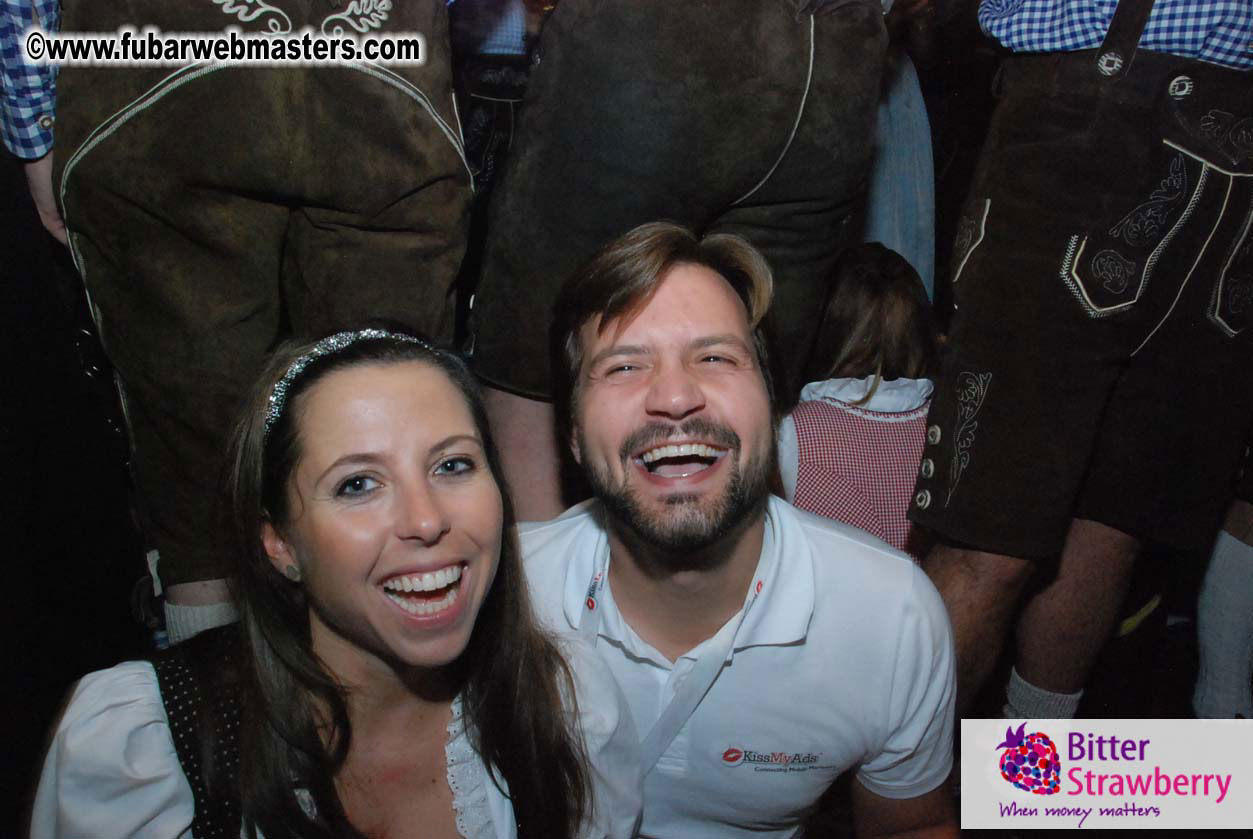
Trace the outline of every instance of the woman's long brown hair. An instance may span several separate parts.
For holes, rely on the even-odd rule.
[[[506,781],[521,839],[560,839],[574,836],[591,803],[582,738],[569,721],[577,719],[572,679],[566,664],[532,614],[513,525],[515,521],[476,381],[458,357],[421,344],[390,339],[367,339],[312,361],[291,384],[284,410],[267,433],[265,422],[271,392],[295,359],[309,352],[313,343],[283,346],[274,356],[261,377],[232,440],[226,501],[243,643],[243,718],[238,781],[246,836],[329,838],[362,836],[349,820],[336,791],[335,778],[347,755],[352,735],[344,689],[312,651],[304,590],[278,573],[265,555],[259,539],[263,520],[281,530],[288,523],[287,484],[300,456],[298,425],[302,393],[329,372],[351,366],[419,361],[442,371],[463,395],[483,442],[489,468],[503,494],[505,530],[499,567],[482,606],[466,650],[450,667],[460,683],[467,732],[480,757]],[[307,816],[294,793],[298,787],[309,791],[318,817]]]
[[[925,378],[934,374],[937,361],[938,345],[931,304],[917,272],[901,255],[879,243],[867,243],[850,248],[840,256],[832,274],[829,294],[819,331],[805,370],[805,382],[836,378],[875,378],[861,402],[867,402],[882,381],[903,378]]]

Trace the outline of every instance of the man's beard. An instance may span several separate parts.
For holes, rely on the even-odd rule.
[[[723,560],[718,551],[704,551],[754,516],[767,496],[774,459],[773,445],[767,445],[757,456],[742,464],[739,459],[742,442],[732,429],[703,420],[690,420],[677,427],[660,424],[647,426],[628,437],[620,454],[626,466],[622,481],[615,485],[609,473],[591,464],[585,473],[593,492],[619,527],[638,538],[664,558],[665,571],[708,570]],[[679,493],[663,498],[665,510],[652,514],[644,508],[629,482],[630,470],[636,468],[629,453],[663,442],[676,431],[684,436],[702,438],[729,449],[723,457],[732,459],[725,467],[731,470],[724,490],[717,498],[709,498],[695,493]],[[585,442],[580,438],[582,450],[587,451]]]

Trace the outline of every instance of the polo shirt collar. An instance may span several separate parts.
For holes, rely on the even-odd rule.
[[[594,528],[595,536],[591,549],[576,551],[570,558],[567,566],[563,597],[563,607],[566,618],[572,631],[578,629],[593,580],[593,576],[608,557],[609,547],[603,507],[593,498],[573,506],[561,515],[559,519],[572,518],[587,513],[590,519],[579,526]]]
[[[757,592],[758,601],[745,617],[734,645],[736,650],[757,646],[782,645],[801,641],[806,637],[813,614],[815,584],[813,558],[810,546],[797,524],[794,512],[786,501],[772,494],[768,499],[761,557],[747,596]]]
[[[810,546],[797,525],[787,502],[773,495],[768,498],[761,556],[745,598],[746,607],[755,595],[758,599],[745,618],[734,643],[735,651],[758,646],[791,644],[805,639],[814,609],[814,565]],[[580,624],[594,576],[608,558],[609,548],[604,508],[597,502],[591,499],[568,510],[562,517],[591,514],[587,525],[596,529],[592,549],[577,552],[568,563],[564,588],[563,607],[569,626],[576,631]],[[598,605],[606,609],[600,630],[608,637],[619,634],[605,631],[619,624],[623,632],[636,636],[618,613],[607,586]]]

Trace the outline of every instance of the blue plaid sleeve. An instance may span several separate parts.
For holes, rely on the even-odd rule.
[[[451,18],[454,51],[477,55],[525,55],[526,13],[522,0],[460,0]]]
[[[1238,69],[1253,69],[1253,4],[1248,0],[1156,0],[1140,42],[1140,48],[1192,58]],[[1017,52],[1053,52],[1092,49],[1100,46],[1114,13],[1118,0],[982,0],[977,16],[984,31],[1008,48]]]
[[[55,68],[50,66],[41,67],[26,62],[21,49],[21,39],[26,30],[38,21],[44,30],[53,31],[59,29],[59,13],[57,0],[0,0],[0,136],[8,150],[20,158],[31,160],[45,156],[52,149],[55,106]]]
[[[525,55],[525,32],[526,28],[525,9],[521,0],[507,0],[498,9],[499,18],[483,43],[481,50],[482,54],[515,55]]]

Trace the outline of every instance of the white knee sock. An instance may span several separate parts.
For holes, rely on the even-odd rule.
[[[1047,719],[1069,719],[1074,717],[1080,700],[1083,694],[1082,690],[1072,694],[1056,693],[1037,687],[1024,680],[1014,667],[1007,686],[1007,702],[1003,713],[1007,719],[1016,720]]]
[[[1217,539],[1201,589],[1198,602],[1198,637],[1200,652],[1200,667],[1193,698],[1194,710],[1198,718],[1231,718],[1237,715],[1253,719],[1253,547],[1222,530]]]
[[[227,602],[202,605],[183,605],[166,602],[164,608],[167,638],[171,645],[179,643],[192,637],[200,632],[237,621],[238,613],[233,603]]]

